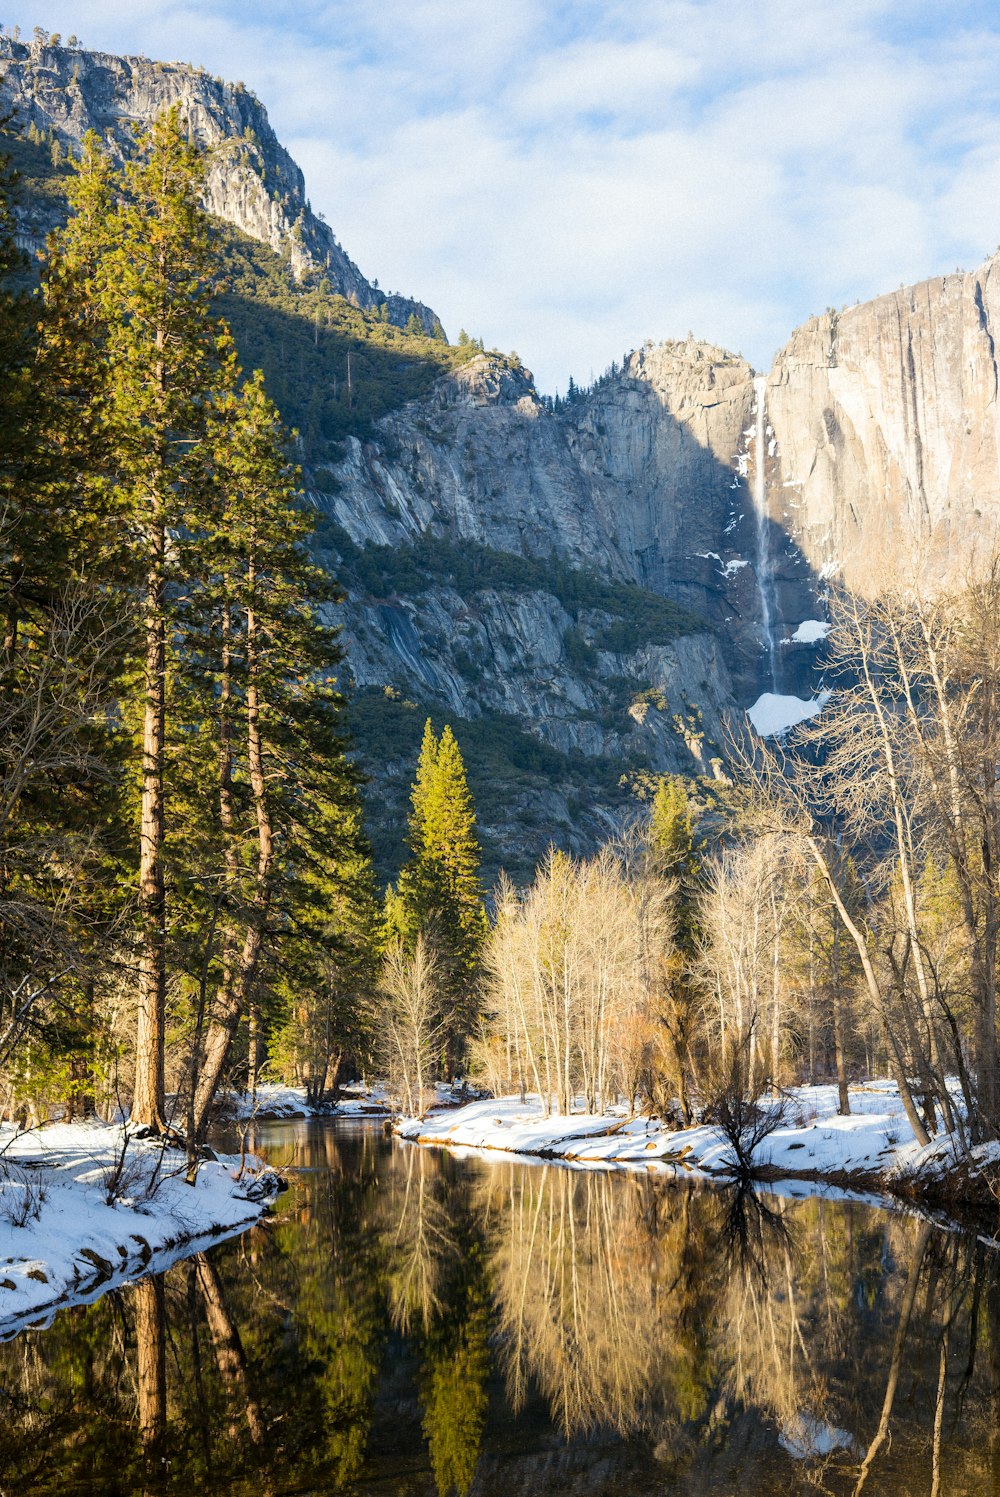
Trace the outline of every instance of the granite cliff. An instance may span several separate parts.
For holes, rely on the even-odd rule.
[[[415,314],[430,333],[438,321],[431,309],[409,298],[381,293],[363,275],[341,247],[330,227],[310,209],[302,172],[277,139],[263,105],[242,82],[230,83],[189,65],[82,50],[37,39],[27,44],[0,34],[0,104],[13,109],[22,128],[36,127],[72,150],[89,130],[96,132],[119,157],[133,145],[135,129],[176,103],[180,105],[193,135],[209,151],[205,206],[216,216],[288,258],[293,275],[320,268],[336,291],[363,309],[386,304],[389,319],[400,325]],[[36,203],[23,217],[25,247],[39,249],[54,220],[47,204]]]
[[[884,584],[891,561],[906,574],[920,557],[939,575],[954,577],[993,544],[1000,512],[1000,420],[995,336],[1000,328],[1000,256],[990,257],[974,272],[931,279],[852,308],[813,319],[795,332],[777,359],[767,381],[767,409],[776,444],[771,494],[774,521],[793,534],[816,571],[839,576],[847,587],[870,591]]]

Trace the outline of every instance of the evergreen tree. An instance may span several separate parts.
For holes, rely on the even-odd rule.
[[[203,532],[211,499],[206,433],[211,404],[232,378],[232,354],[226,333],[210,311],[212,259],[207,220],[199,202],[204,179],[204,157],[188,139],[177,106],[155,122],[124,172],[123,193],[106,221],[100,266],[99,304],[107,330],[107,355],[111,372],[108,412],[115,448],[117,486],[129,505],[142,577],[141,758],[139,865],[139,985],[133,1121],[157,1129],[163,1126],[166,957],[166,912],[164,850],[167,827],[167,679],[173,651],[173,581],[184,576],[186,558]]]
[[[470,1280],[463,1296],[465,1303],[452,1307],[455,1318],[429,1338],[428,1354],[422,1377],[423,1427],[439,1497],[455,1492],[456,1497],[467,1497],[473,1483],[484,1436],[488,1401],[486,1382],[490,1367],[488,1341],[490,1328],[488,1288],[480,1265],[481,1248],[476,1242],[466,1249]]]
[[[682,877],[690,871],[693,852],[692,822],[686,786],[682,776],[665,775],[659,781],[651,807],[647,839],[660,871],[667,876]]]
[[[269,984],[274,998],[270,1054],[283,1073],[305,1088],[309,1100],[317,1104],[336,1089],[345,1062],[364,1058],[370,1047],[369,1021],[375,978],[377,906],[370,850],[362,827],[360,802],[354,808],[339,806],[331,811],[320,857],[305,864],[293,912],[292,929],[272,959],[273,976]]]
[[[40,308],[37,297],[23,287],[27,259],[17,245],[15,207],[17,176],[8,153],[0,153],[0,586],[3,596],[3,652],[8,661],[16,650],[19,626],[26,616],[40,617],[49,612],[62,580],[53,567],[54,529],[46,512],[52,468],[47,452],[46,413],[43,389],[35,374]],[[2,118],[0,128],[9,124],[9,117]]]
[[[213,261],[206,216],[199,205],[204,173],[202,154],[188,141],[177,107],[156,120],[121,173],[114,172],[95,140],[87,139],[72,197],[74,216],[53,242],[48,296],[55,323],[51,352],[68,354],[63,395],[85,414],[84,428],[100,434],[99,463],[89,465],[89,485],[116,516],[127,547],[122,566],[136,624],[132,671],[124,684],[123,715],[138,737],[136,786],[139,826],[138,887],[138,1009],[133,1120],[157,1130],[163,1126],[167,930],[164,855],[169,822],[167,777],[171,745],[179,744],[168,720],[169,683],[187,667],[176,626],[182,581],[200,570],[199,557],[214,500],[207,432],[211,408],[235,377],[228,333],[210,313]]]
[[[395,905],[400,933],[410,942],[418,931],[429,933],[445,963],[449,1004],[448,1037],[453,1061],[476,1016],[475,980],[481,952],[488,928],[479,876],[481,854],[476,831],[475,812],[459,747],[450,726],[446,725],[439,740],[427,720],[412,793],[408,840],[413,856],[400,875]]]
[[[212,422],[219,523],[214,540],[214,628],[206,648],[219,648],[218,664],[208,672],[207,712],[214,715],[214,738],[218,745],[218,817],[222,843],[223,920],[220,972],[205,1034],[194,1101],[194,1133],[202,1134],[242,1016],[249,1011],[267,936],[277,911],[299,936],[308,931],[318,950],[330,953],[343,944],[350,921],[338,907],[345,881],[357,880],[356,928],[366,904],[367,852],[357,808],[357,775],[346,762],[341,699],[335,673],[342,657],[336,630],[325,623],[320,612],[340,598],[336,587],[312,562],[306,544],[312,525],[297,496],[297,472],[287,457],[288,438],[258,372],[239,393],[220,400]],[[326,987],[337,990],[337,976],[327,971]]]
[[[33,1076],[65,1074],[65,1049],[70,1040],[86,1046],[92,962],[104,931],[104,896],[96,831],[107,811],[109,731],[119,659],[116,622],[120,607],[107,588],[108,529],[89,502],[78,456],[86,447],[75,418],[56,397],[59,360],[51,357],[52,315],[36,292],[25,289],[26,258],[17,247],[13,199],[17,178],[6,155],[0,155],[0,591],[3,611],[0,672],[0,1060],[30,1038]]]
[[[283,938],[306,992],[323,962],[327,1018],[335,995],[349,1006],[370,956],[371,874],[358,805],[358,775],[346,765],[336,673],[342,654],[325,614],[340,593],[308,556],[309,518],[301,505],[286,433],[258,373],[242,387],[227,327],[212,316],[213,247],[199,202],[204,164],[175,109],[160,118],[138,145],[136,158],[117,171],[93,136],[84,143],[67,227],[53,238],[45,280],[46,323],[41,355],[58,420],[51,423],[63,476],[44,497],[50,512],[71,517],[46,572],[70,577],[72,555],[88,556],[96,578],[122,598],[129,628],[118,658],[119,720],[134,737],[126,746],[138,828],[138,1013],[133,1120],[157,1130],[164,1126],[165,993],[168,968],[184,978],[180,991],[195,995],[189,1131],[201,1137],[241,1020],[249,1015],[258,1038],[263,971]],[[169,883],[172,905],[168,947],[166,892]]]
[[[666,1089],[653,1100],[660,1108],[668,1109],[675,1094],[685,1123],[690,1120],[689,1084],[691,1068],[690,1048],[695,1019],[696,1001],[694,971],[698,937],[698,862],[687,783],[681,775],[661,777],[653,800],[647,832],[647,850],[655,874],[673,883],[672,902],[675,941],[663,967],[661,993],[657,1014],[664,1043],[664,1077]]]

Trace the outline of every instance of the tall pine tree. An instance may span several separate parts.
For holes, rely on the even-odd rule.
[[[695,1021],[696,991],[693,976],[697,954],[698,926],[699,862],[695,841],[687,783],[680,775],[661,777],[652,804],[647,833],[647,851],[653,870],[658,876],[670,882],[675,941],[664,963],[656,1012],[664,1045],[664,1067],[667,1083],[666,1095],[655,1099],[658,1105],[667,1110],[675,1093],[684,1123],[690,1122],[691,1045]]]
[[[163,859],[168,823],[168,692],[170,676],[186,666],[174,625],[180,584],[198,565],[193,561],[214,501],[207,431],[212,406],[234,379],[234,362],[228,334],[211,313],[213,258],[206,216],[199,205],[204,178],[203,156],[188,138],[177,106],[159,118],[138,143],[136,154],[120,174],[113,172],[95,142],[88,141],[81,159],[70,224],[54,241],[53,305],[62,315],[62,344],[73,353],[95,389],[105,448],[103,482],[128,543],[127,572],[137,618],[133,679],[122,704],[138,738],[138,1003],[133,1120],[158,1131],[164,1124],[164,1065],[167,916]]]
[[[447,1029],[450,1064],[457,1062],[477,1016],[476,979],[480,957],[488,929],[479,875],[481,855],[477,834],[475,812],[459,747],[450,726],[445,726],[439,740],[427,719],[412,795],[408,838],[413,857],[401,873],[396,893],[387,906],[408,941],[421,930],[430,937],[444,962],[449,1009]]]
[[[121,603],[109,592],[106,556],[111,526],[94,519],[81,480],[79,422],[56,394],[70,378],[52,351],[52,308],[27,284],[27,259],[17,247],[13,199],[17,181],[6,154],[0,155],[0,596],[2,603],[0,666],[0,1058],[30,1041],[34,1073],[56,1074],[66,1039],[86,1029],[87,966],[101,940],[103,915],[95,877],[97,840],[110,773],[106,758],[119,655],[116,623]]]
[[[331,870],[353,870],[363,907],[366,853],[357,807],[357,773],[348,765],[336,671],[342,658],[336,631],[322,615],[340,596],[333,582],[312,562],[306,543],[312,524],[297,495],[297,473],[287,456],[288,436],[257,372],[240,393],[221,400],[212,420],[218,519],[213,550],[213,648],[218,662],[208,669],[209,705],[218,749],[218,814],[223,856],[223,928],[220,972],[203,1042],[194,1099],[194,1132],[202,1134],[241,1019],[251,1007],[266,938],[276,927],[301,938],[307,929],[318,950],[336,948],[346,923],[333,917],[341,892]]]

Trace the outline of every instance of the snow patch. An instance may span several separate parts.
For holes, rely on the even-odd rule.
[[[971,1173],[982,1173],[1000,1166],[1000,1142],[992,1142],[963,1154],[954,1135],[942,1134],[923,1147],[916,1142],[894,1081],[876,1080],[849,1087],[850,1114],[840,1115],[836,1084],[801,1085],[785,1091],[783,1116],[759,1148],[754,1162],[771,1166],[776,1177],[768,1188],[780,1195],[820,1194],[846,1200],[853,1192],[840,1183],[828,1183],[830,1178],[853,1172],[870,1195],[872,1180],[893,1181],[947,1174],[958,1163]],[[624,1107],[609,1107],[602,1113],[546,1114],[539,1096],[484,1098],[462,1107],[431,1111],[424,1119],[401,1119],[396,1131],[407,1140],[475,1150],[498,1150],[529,1157],[563,1160],[582,1167],[647,1168],[668,1169],[703,1178],[731,1176],[736,1166],[731,1147],[718,1127],[702,1123],[679,1129],[650,1116],[628,1116]],[[786,1430],[790,1443],[822,1439],[824,1434],[805,1417]],[[961,1104],[956,1080],[948,1082],[957,1107]],[[764,1110],[776,1105],[768,1095],[757,1100]]]
[[[823,690],[812,699],[806,700],[796,696],[767,692],[763,693],[747,711],[747,715],[759,736],[764,737],[776,736],[811,718],[821,711],[831,696],[830,690]]]
[[[73,1124],[59,1123],[23,1133],[5,1124],[0,1133],[0,1336],[13,1331],[23,1319],[52,1311],[63,1304],[92,1300],[107,1290],[193,1251],[199,1240],[231,1235],[256,1221],[279,1188],[278,1177],[250,1155],[241,1178],[239,1159],[221,1157],[200,1161],[193,1186],[187,1183],[184,1152],[126,1134],[123,1126],[92,1121]]]
[[[858,1449],[856,1440],[850,1433],[834,1426],[806,1412],[801,1412],[785,1424],[779,1437],[780,1446],[795,1459],[806,1459],[828,1455],[840,1448],[853,1452]]]
[[[734,558],[724,563],[720,555],[715,552],[692,553],[700,559],[710,559],[719,563],[718,571],[721,576],[728,579],[738,571],[750,565],[748,560],[740,558]]]
[[[802,622],[790,637],[791,641],[800,643],[811,644],[818,643],[825,639],[829,632],[831,627],[829,623],[819,620],[809,619]]]

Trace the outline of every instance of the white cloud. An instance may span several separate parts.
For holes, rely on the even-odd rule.
[[[306,174],[310,196],[366,274],[435,305],[453,335],[461,325],[504,348],[516,347],[547,388],[590,376],[643,338],[697,333],[741,350],[762,368],[796,323],[812,312],[977,260],[1000,239],[1000,31],[992,6],[972,0],[813,0],[578,0],[568,8],[539,0],[382,0],[378,6],[340,0],[248,9],[232,0],[143,0],[128,9],[102,0],[56,0],[20,22],[77,31],[87,45],[188,59],[253,86]]]

